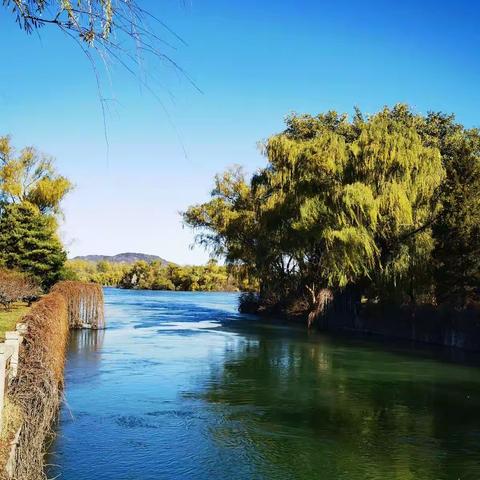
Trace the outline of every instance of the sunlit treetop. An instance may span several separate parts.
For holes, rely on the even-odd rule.
[[[40,152],[33,147],[26,147],[18,152],[13,148],[9,136],[0,137],[0,199],[3,204],[18,204],[27,203],[35,207],[42,213],[60,213],[60,202],[72,188],[71,182],[65,177],[57,173],[53,158]]]
[[[237,168],[217,177],[211,201],[193,206],[184,215],[184,222],[199,231],[197,241],[212,248],[215,254],[224,254],[229,262],[239,262],[251,267],[265,284],[271,285],[276,282],[286,291],[298,285],[321,286],[339,288],[375,277],[394,284],[412,277],[412,268],[422,269],[429,259],[434,245],[431,228],[440,210],[437,192],[445,176],[439,149],[426,144],[418,133],[418,125],[395,118],[404,110],[399,105],[396,110],[387,108],[374,115],[364,116],[358,111],[350,122],[347,116],[331,112],[318,115],[293,115],[287,118],[287,128],[280,134],[271,136],[263,146],[268,165],[257,172],[249,183]]]

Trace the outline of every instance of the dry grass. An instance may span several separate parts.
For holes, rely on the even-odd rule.
[[[23,417],[23,413],[19,407],[10,401],[6,396],[3,413],[3,424],[0,436],[0,466],[1,468],[0,479],[5,480],[7,477],[5,469],[10,455],[12,442],[13,442],[18,431],[22,424]]]
[[[24,420],[20,435],[20,441],[16,451],[15,476],[16,480],[37,480],[45,477],[43,471],[46,439],[52,432],[51,428],[60,406],[64,380],[63,376],[68,335],[68,311],[66,299],[59,293],[50,293],[35,304],[24,318],[24,322],[29,326],[20,357],[18,375],[10,386],[8,393],[12,403],[19,409]]]
[[[21,424],[22,417],[22,413],[20,409],[6,397],[4,406],[3,415],[3,426],[2,430],[0,434],[0,441],[3,443],[10,442],[15,434],[16,434]]]

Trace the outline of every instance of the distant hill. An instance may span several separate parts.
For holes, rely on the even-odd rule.
[[[139,253],[126,252],[111,256],[105,255],[92,255],[78,256],[73,258],[73,260],[82,260],[92,262],[107,261],[113,263],[121,263],[132,264],[138,261],[144,261],[148,263],[155,261],[165,264],[172,263],[158,256],[154,255]]]

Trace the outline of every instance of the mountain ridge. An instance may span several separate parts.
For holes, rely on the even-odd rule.
[[[94,254],[79,256],[74,257],[72,260],[81,260],[96,263],[102,261],[107,261],[113,263],[121,263],[132,264],[138,261],[145,261],[148,263],[155,261],[157,261],[165,265],[171,263],[159,256],[155,255],[133,252],[125,252],[114,255],[98,255]]]

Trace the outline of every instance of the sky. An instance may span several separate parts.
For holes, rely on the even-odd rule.
[[[105,118],[102,114],[95,74],[85,56],[74,42],[55,29],[45,28],[32,36],[20,31],[13,18],[0,4],[0,135],[10,134],[16,147],[32,145],[56,158],[59,171],[74,182],[75,188],[65,201],[61,232],[70,257],[87,254],[113,254],[129,251],[155,254],[179,264],[201,264],[209,258],[202,247],[192,247],[194,233],[182,226],[180,211],[208,199],[215,174],[234,164],[242,164],[250,174],[266,164],[258,149],[258,142],[282,130],[284,117],[291,112],[314,114],[329,110],[352,113],[355,105],[370,114],[385,106],[405,101],[420,113],[437,110],[456,114],[457,120],[469,127],[480,126],[480,6],[477,2],[403,1],[246,0],[239,2],[212,0],[138,0],[184,40],[184,44],[158,25],[156,32],[176,47],[163,46],[165,54],[175,61],[194,81],[200,92],[177,70],[167,62],[148,60],[144,73],[156,78],[148,83],[155,96],[125,70],[114,65],[100,72],[103,96],[110,98]],[[104,118],[107,126],[108,149],[105,137]]]

